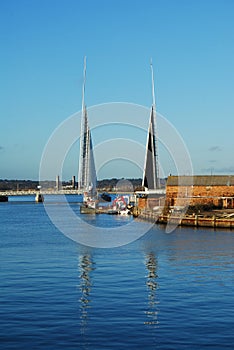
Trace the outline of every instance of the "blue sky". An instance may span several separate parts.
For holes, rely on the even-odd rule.
[[[96,1],[62,0],[0,0],[0,43],[1,47],[0,64],[1,69],[0,90],[1,99],[0,110],[1,125],[0,134],[0,178],[17,179],[38,179],[40,160],[45,145],[54,129],[68,117],[81,109],[83,64],[83,56],[87,55],[87,73],[86,102],[88,106],[111,102],[130,102],[150,107],[151,102],[150,57],[154,64],[157,110],[170,121],[181,135],[190,153],[195,174],[234,174],[233,150],[234,146],[233,132],[234,128],[234,4],[233,0],[141,0]],[[110,177],[114,174],[121,175],[119,171],[120,167],[118,161],[107,166],[101,177]],[[69,163],[66,175],[69,179],[77,170],[78,157]],[[124,164],[122,177],[139,176],[138,172],[128,170],[128,166]],[[166,175],[171,171],[170,167],[165,170]]]

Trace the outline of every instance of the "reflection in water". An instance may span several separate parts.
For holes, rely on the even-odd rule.
[[[83,334],[84,336],[87,327],[88,315],[88,310],[91,299],[90,300],[90,295],[92,283],[90,274],[92,270],[94,270],[92,258],[89,254],[85,254],[79,256],[80,283],[80,289],[81,293],[80,302],[81,305],[80,310],[80,314],[81,322],[80,326],[81,334]]]
[[[157,296],[156,292],[158,288],[157,277],[158,277],[157,272],[157,261],[154,253],[152,252],[151,252],[146,255],[146,267],[148,271],[147,279],[146,284],[148,288],[148,308],[146,312],[147,317],[147,321],[144,322],[145,324],[150,325],[158,325],[158,307],[159,301],[157,300]]]

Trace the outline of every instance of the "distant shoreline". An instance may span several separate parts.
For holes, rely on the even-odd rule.
[[[38,190],[39,184],[42,188],[42,190],[56,190],[57,186],[56,180],[47,180],[43,181],[35,180],[24,180],[10,179],[12,180],[4,179],[0,179],[0,195],[2,191],[33,191]],[[124,179],[113,178],[107,179],[97,180],[97,188],[99,191],[114,192],[116,185],[120,184],[120,186],[125,185],[122,183]],[[77,182],[73,183],[72,179],[68,181],[63,181],[58,185],[64,190],[70,189],[73,190],[77,190],[78,186]],[[142,178],[129,178],[124,180],[126,180],[126,185],[127,185],[134,189],[142,185]]]

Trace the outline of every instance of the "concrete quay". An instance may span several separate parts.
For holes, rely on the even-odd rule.
[[[210,212],[210,216],[198,215],[187,215],[171,214],[165,215],[155,212],[151,210],[146,210],[140,212],[137,218],[143,220],[157,224],[171,224],[180,226],[201,227],[221,228],[234,229],[234,217],[223,216],[218,216],[214,213]]]

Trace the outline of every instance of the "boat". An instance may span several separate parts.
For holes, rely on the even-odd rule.
[[[83,202],[80,207],[80,213],[83,214],[95,214],[96,212],[96,203],[97,201],[92,197],[90,193],[86,192],[84,192],[83,197]]]
[[[80,209],[80,213],[83,214],[96,214],[96,208],[86,205],[88,204],[83,203],[82,205],[81,203]]]
[[[44,196],[40,193],[36,193],[35,198],[35,202],[40,203],[44,202]]]
[[[131,214],[131,212],[129,208],[128,202],[129,198],[128,196],[117,196],[113,202],[113,204],[109,210],[108,208],[107,214],[117,215],[126,216],[127,216]]]
[[[8,196],[4,195],[0,195],[0,202],[8,202]]]
[[[112,200],[111,195],[109,195],[109,194],[105,192],[100,195],[101,199],[107,202],[111,202]]]
[[[86,202],[84,202],[81,204],[80,209],[80,213],[83,214],[95,214],[96,212],[96,201],[92,200]]]

